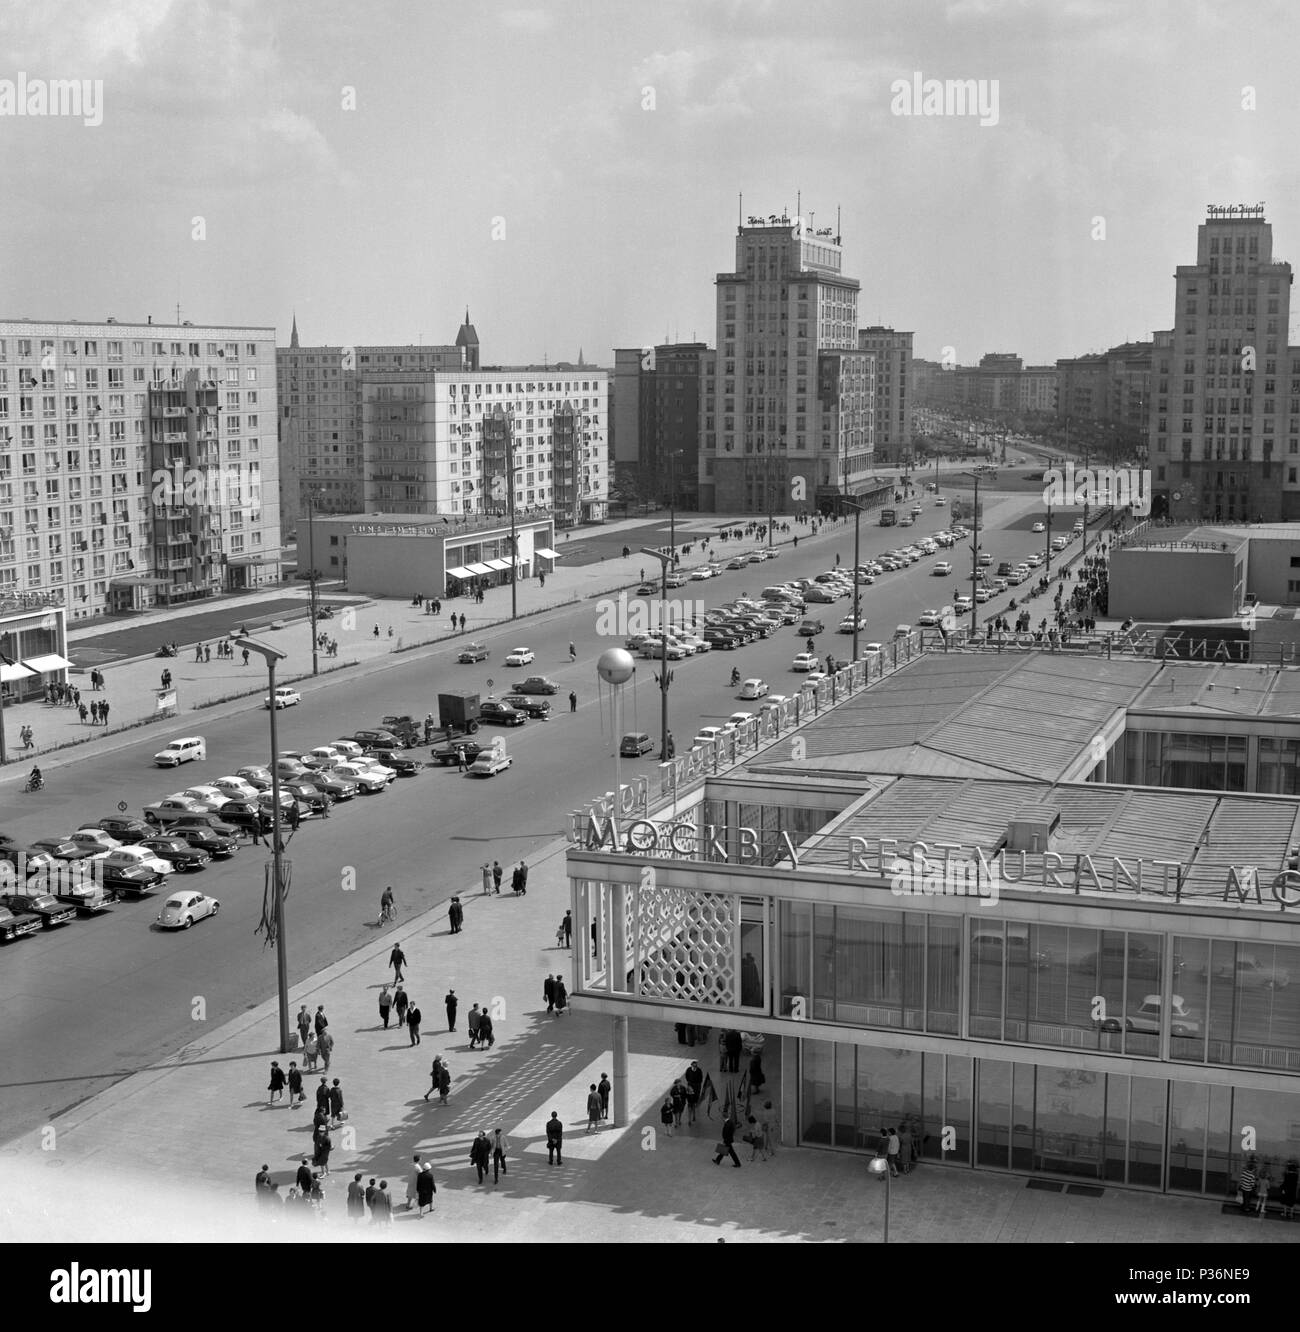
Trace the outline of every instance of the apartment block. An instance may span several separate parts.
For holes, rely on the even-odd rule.
[[[873,355],[875,389],[873,405],[875,459],[877,463],[893,466],[899,465],[910,456],[912,444],[912,402],[911,393],[913,333],[880,326],[872,326],[858,331],[858,348]]]
[[[279,582],[281,550],[277,448],[272,430],[278,411],[274,328],[258,326],[239,327],[126,323],[110,318],[100,321],[0,320],[0,598],[41,598],[66,607],[70,621],[176,604]]]

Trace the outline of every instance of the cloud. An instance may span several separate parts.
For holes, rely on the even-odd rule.
[[[554,15],[540,9],[511,9],[502,11],[499,15],[499,22],[505,28],[521,32],[541,33],[550,31],[554,25]]]
[[[111,4],[79,4],[54,1],[37,5],[11,5],[0,12],[0,48],[6,51],[14,69],[23,68],[34,74],[46,67],[63,76],[95,77],[102,74],[103,68],[123,62],[135,66],[143,62],[157,34],[166,26],[173,10],[173,0],[116,0]]]

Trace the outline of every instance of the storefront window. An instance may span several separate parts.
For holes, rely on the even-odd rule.
[[[834,1047],[833,1043],[814,1040],[801,1040],[802,1093],[802,1140],[808,1143],[828,1146],[833,1144],[833,1125]]]
[[[978,1165],[1004,1169],[1010,1166],[1011,1082],[1012,1064],[998,1061],[980,1060],[978,1068],[978,1103],[976,1157]]]
[[[813,905],[805,902],[782,902],[780,909],[780,934],[781,1000],[779,1011],[781,1015],[806,1018],[810,1013],[812,994],[812,937]],[[801,1002],[802,1008],[795,1008]]]
[[[1200,1193],[1204,1186],[1206,1141],[1211,1087],[1204,1085],[1174,1083],[1170,1087],[1169,1160],[1168,1183],[1169,1189]]]
[[[1130,1079],[1129,1153],[1128,1184],[1162,1188],[1166,1107],[1168,1084],[1164,1079],[1134,1077]]]

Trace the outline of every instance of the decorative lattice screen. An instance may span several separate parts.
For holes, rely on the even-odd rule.
[[[642,959],[639,992],[642,996],[668,998],[690,1002],[735,1005],[737,1001],[736,948],[739,900],[736,896],[668,888],[641,886],[637,891],[637,907],[634,918],[637,946],[634,954]]]

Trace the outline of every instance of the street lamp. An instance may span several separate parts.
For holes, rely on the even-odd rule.
[[[860,520],[863,506],[853,501],[841,498],[840,503],[854,510],[854,543],[853,576],[854,597],[853,602],[853,628],[852,651],[854,664],[859,660],[859,635],[860,589],[858,569],[860,560],[859,550]]]
[[[974,484],[973,518],[974,524],[974,534],[971,548],[972,552],[971,635],[972,642],[977,636],[978,622],[978,601],[976,597],[978,573],[978,562],[980,538],[980,524],[979,495],[980,473],[967,471],[961,474],[973,478]]]
[[[317,573],[314,557],[314,507],[315,493],[314,489],[308,489],[307,496],[309,539],[309,560],[310,612],[312,651],[312,675],[318,675],[318,645],[317,640],[318,624]]]
[[[661,609],[659,630],[661,651],[660,670],[661,712],[661,761],[667,761],[671,756],[669,752],[668,706],[669,673],[667,667],[668,660],[667,653],[668,638],[667,623],[667,577],[672,561],[672,553],[659,548],[641,547],[641,552],[659,560],[661,564]]]
[[[269,683],[271,762],[273,807],[272,842],[274,895],[275,901],[274,923],[277,958],[277,978],[279,1005],[280,1053],[289,1052],[289,1005],[284,901],[285,889],[282,852],[280,790],[278,769],[277,710],[275,703],[275,679],[276,663],[286,657],[285,653],[259,640],[247,636],[233,639],[236,646],[261,655],[267,662]]]
[[[889,1223],[891,1188],[891,1173],[887,1156],[878,1154],[868,1162],[868,1168],[878,1179],[883,1178],[885,1185],[884,1234],[883,1242],[888,1245],[889,1239]]]
[[[670,554],[674,567],[676,563],[675,528],[675,460],[682,455],[685,450],[674,450],[666,454],[669,466],[669,498],[670,520]]]

